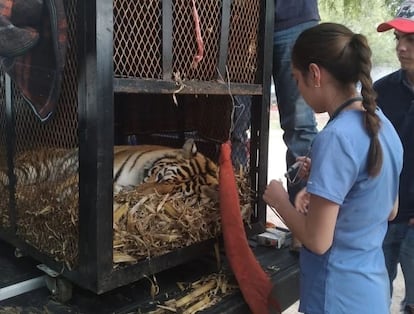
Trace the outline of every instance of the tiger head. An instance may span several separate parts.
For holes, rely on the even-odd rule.
[[[184,197],[191,197],[196,196],[198,200],[205,201],[210,199],[218,202],[218,166],[210,159],[199,152],[193,139],[188,139],[184,144],[182,148],[177,150],[175,154],[166,156],[156,161],[148,171],[147,175],[143,182],[152,182],[170,184],[174,187],[174,192],[181,192]]]

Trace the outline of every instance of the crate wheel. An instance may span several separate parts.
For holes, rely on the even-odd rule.
[[[18,258],[24,257],[25,255],[21,249],[17,248],[15,248],[14,253],[15,257]]]
[[[64,303],[68,301],[72,298],[72,284],[66,279],[62,277],[55,277],[47,276],[46,279],[46,285],[50,292],[51,292],[54,299],[59,302]]]

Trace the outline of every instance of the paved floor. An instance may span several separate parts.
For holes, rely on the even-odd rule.
[[[269,145],[269,155],[268,178],[269,180],[274,179],[281,179],[283,182],[283,176],[285,169],[285,157],[286,147],[282,139],[282,131],[278,125],[278,115],[276,110],[272,110],[271,119],[271,123]],[[392,299],[391,314],[395,314],[399,313],[400,303],[404,296],[404,283],[401,269],[399,269],[397,277],[394,283],[394,294]],[[298,301],[289,308],[282,314],[293,314],[298,313]],[[327,115],[317,115],[318,127],[322,127],[327,120]],[[268,221],[271,221],[280,224],[280,222],[270,210],[268,210]]]

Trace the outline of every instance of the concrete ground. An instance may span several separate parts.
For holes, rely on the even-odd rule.
[[[277,109],[273,108],[271,112],[270,127],[269,152],[268,179],[280,179],[285,182],[283,175],[285,171],[285,157],[286,147],[283,141],[282,136],[283,132],[280,128],[279,120]],[[401,269],[399,269],[397,277],[394,283],[394,290],[391,309],[391,314],[395,314],[399,313],[400,303],[404,296],[404,282]],[[322,128],[327,120],[327,116],[322,114],[316,116],[318,124],[318,128]],[[297,302],[282,313],[284,314],[293,314],[297,313],[299,302]],[[273,213],[269,209],[267,213],[268,220],[280,225],[282,224]]]

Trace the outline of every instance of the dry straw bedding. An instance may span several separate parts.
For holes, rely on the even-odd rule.
[[[194,199],[185,198],[178,192],[161,195],[155,192],[143,195],[136,190],[121,192],[114,197],[113,235],[114,247],[113,245],[114,267],[126,264],[135,263],[146,258],[152,258],[218,236],[221,231],[220,213],[218,204],[211,200],[202,203]],[[76,175],[52,184],[46,182],[28,186],[16,186],[17,232],[20,237],[35,247],[40,251],[65,264],[68,269],[74,269],[77,265],[79,232],[78,227],[79,218],[78,213],[78,180]],[[247,172],[241,169],[235,175],[239,192],[241,213],[245,222],[249,222],[251,215],[251,192]],[[9,199],[3,196],[0,200],[0,222],[4,228],[10,224],[9,210]],[[2,195],[8,195],[7,190],[3,187]]]

